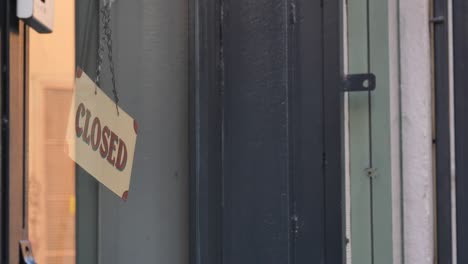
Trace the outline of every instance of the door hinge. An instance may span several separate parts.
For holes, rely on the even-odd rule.
[[[36,264],[36,263],[33,256],[31,244],[28,240],[22,240],[19,242],[20,246],[20,264]]]
[[[348,92],[367,91],[371,91],[375,90],[376,86],[376,79],[375,75],[371,73],[366,73],[368,74],[350,74],[345,76],[343,80],[342,86],[343,88],[343,92]]]

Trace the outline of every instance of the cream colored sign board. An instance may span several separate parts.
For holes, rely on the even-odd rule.
[[[72,102],[67,131],[68,153],[71,159],[72,159],[92,176],[123,199],[127,199],[131,176],[138,128],[136,121],[123,110],[119,107],[117,112],[116,104],[84,73],[80,70],[77,70],[75,86]]]

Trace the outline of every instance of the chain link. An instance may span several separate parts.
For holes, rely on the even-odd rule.
[[[112,92],[116,106],[117,115],[119,115],[119,107],[118,109],[119,100],[118,93],[116,87],[115,75],[115,71],[113,59],[112,39],[111,18],[111,1],[107,1],[100,10],[103,27],[103,33],[100,38],[97,61],[97,66],[95,83],[96,83],[95,93],[97,93],[97,86],[100,86],[102,70],[103,61],[104,57],[104,45],[106,45],[108,50],[109,68],[111,73],[111,77],[113,88]]]

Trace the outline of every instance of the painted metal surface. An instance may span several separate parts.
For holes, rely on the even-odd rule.
[[[224,87],[224,162],[224,233],[224,263],[307,263],[311,261],[322,261],[326,263],[338,263],[343,261],[344,238],[343,234],[341,170],[340,93],[341,74],[339,1],[330,1],[321,6],[317,3],[298,1],[289,4],[284,1],[267,2],[249,1],[224,2],[223,50],[225,71]]]
[[[190,73],[191,77],[190,100],[190,200],[190,263],[197,264],[217,264],[222,263],[222,179],[222,113],[221,86],[222,68],[220,62],[220,42],[221,15],[219,3],[208,0],[190,1],[191,12],[190,45],[191,55]]]
[[[397,170],[400,168],[392,168],[391,156],[392,148],[398,148],[390,144],[392,131],[391,127],[390,116],[391,111],[390,102],[389,36],[388,0],[369,1],[369,67],[370,71],[376,75],[378,79],[378,85],[375,91],[371,93],[371,134],[372,154],[371,166],[378,170],[378,175],[373,182],[375,198],[373,203],[374,235],[374,249],[375,263],[383,264],[388,263],[393,263],[392,202],[392,179],[393,175],[392,170]]]
[[[371,91],[375,90],[376,83],[376,79],[374,74],[370,73],[368,74],[349,74],[344,77],[343,84],[343,91],[346,92],[354,92]]]
[[[266,1],[237,0],[235,1],[224,1],[223,36],[224,74],[223,107],[223,239],[223,264],[248,263],[290,263],[290,210],[291,192],[289,183],[288,100],[288,64],[287,43],[288,21],[288,3],[282,0]]]
[[[468,142],[467,138],[468,130],[468,126],[466,120],[466,116],[468,112],[468,90],[466,84],[468,81],[468,66],[466,62],[468,58],[468,51],[466,47],[468,44],[468,26],[466,22],[466,15],[468,12],[468,2],[460,0],[453,0],[453,24],[454,80],[455,116],[455,136],[456,182],[456,192],[457,206],[456,210],[457,226],[457,263],[468,263],[468,251],[463,249],[468,248],[468,225],[466,224],[468,220],[468,206],[466,206],[468,185],[468,163],[466,162],[468,158]]]
[[[391,173],[392,183],[392,221],[393,261],[394,264],[404,263],[402,257],[404,253],[402,213],[402,192],[401,153],[401,118],[400,81],[400,60],[399,56],[400,48],[400,40],[398,24],[399,26],[399,5],[398,0],[388,0],[388,6],[389,50],[389,84],[390,118],[390,128],[392,132],[390,134],[391,154],[391,163],[392,169]]]
[[[317,217],[318,213],[325,212],[325,180],[324,176],[325,170],[321,157],[325,151],[325,145],[322,127],[324,128],[324,104],[323,100],[324,92],[324,83],[323,74],[326,70],[323,66],[323,40],[322,31],[324,14],[318,1],[305,1],[296,1],[293,23],[290,27],[289,58],[290,75],[289,100],[289,123],[291,166],[292,199],[291,217],[295,219],[292,235],[292,263],[305,263],[326,259],[325,252],[326,244],[320,238],[326,235],[324,217]]]
[[[434,66],[434,89],[435,111],[435,142],[436,182],[437,250],[437,259],[438,263],[452,263],[452,212],[451,201],[452,197],[451,182],[451,165],[450,142],[450,120],[449,77],[448,18],[448,5],[447,0],[434,0],[433,17],[441,19],[440,23],[434,20],[433,25],[434,48],[433,46]]]
[[[353,263],[393,263],[392,204],[392,196],[391,137],[390,121],[389,56],[388,1],[357,1],[348,4],[349,73],[362,73],[371,72],[375,74],[377,79],[376,90],[368,93],[353,94],[349,96],[350,147],[351,199],[351,227]]]
[[[345,221],[344,184],[344,174],[343,163],[344,157],[342,149],[344,139],[343,132],[343,97],[339,89],[342,78],[343,72],[342,15],[342,6],[340,0],[322,1],[323,11],[323,42],[324,92],[324,136],[325,162],[324,166],[325,170],[325,242],[325,263],[343,263],[345,260]]]

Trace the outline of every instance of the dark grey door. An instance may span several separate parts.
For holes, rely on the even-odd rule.
[[[468,128],[466,117],[468,113],[468,88],[467,84],[468,80],[468,65],[465,63],[468,58],[468,53],[466,47],[468,44],[468,26],[466,22],[466,16],[468,13],[468,2],[460,0],[455,0],[453,3],[453,16],[454,70],[454,92],[455,114],[455,152],[456,174],[456,202],[457,206],[456,210],[457,248],[457,263],[468,263],[468,251],[464,250],[468,245],[468,225],[466,224],[468,220],[468,208],[467,203],[468,199],[466,195],[468,188],[468,165],[466,161],[468,157],[468,142],[467,138]]]
[[[196,263],[234,264],[239,263],[343,263],[344,253],[341,157],[341,124],[340,1],[284,1],[225,0],[216,8],[210,7],[202,1],[195,4],[194,25],[200,30],[194,41],[196,58],[203,57],[203,61],[195,59],[193,104],[194,152],[192,194],[194,199],[192,215],[192,260]],[[215,21],[221,21],[217,29]]]

